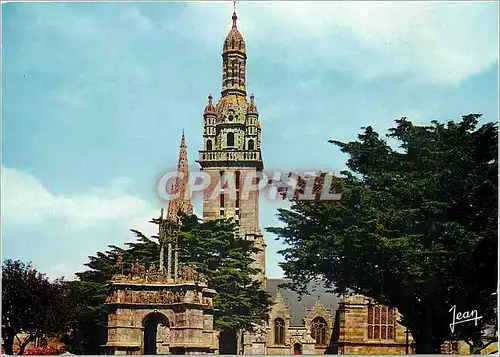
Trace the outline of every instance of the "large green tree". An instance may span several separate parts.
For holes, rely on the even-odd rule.
[[[105,302],[108,291],[107,283],[113,275],[120,272],[117,266],[117,259],[120,254],[125,264],[123,273],[130,273],[131,263],[138,261],[142,264],[149,264],[156,261],[159,256],[159,247],[154,237],[148,238],[138,231],[132,229],[138,241],[125,243],[125,249],[111,244],[106,252],[98,252],[93,256],[89,256],[89,262],[85,264],[89,269],[76,274],[79,280],[71,282],[71,291],[75,304],[73,309],[76,317],[71,329],[71,333],[66,336],[65,342],[70,352],[77,354],[100,354],[102,345],[106,344],[107,334],[107,309]]]
[[[235,236],[235,225],[229,220],[216,220],[202,223],[195,215],[183,217],[180,234],[180,262],[194,266],[201,273],[206,275],[210,286],[217,291],[214,302],[214,321],[218,329],[234,332],[226,335],[234,337],[236,332],[242,329],[251,330],[254,323],[258,323],[265,319],[270,305],[269,295],[259,290],[260,285],[251,278],[259,270],[252,268],[252,253],[256,251],[251,242]],[[139,231],[133,230],[139,240],[128,244],[126,249],[110,245],[110,250],[98,253],[90,258],[90,262],[85,265],[90,269],[77,275],[80,281],[74,283],[76,293],[84,297],[79,322],[75,327],[69,343],[73,352],[98,354],[99,346],[106,342],[106,311],[104,303],[107,291],[106,283],[118,270],[116,264],[118,255],[122,256],[125,264],[124,273],[128,273],[132,262],[138,261],[147,266],[153,263],[158,267],[160,252],[157,236],[147,237]],[[225,341],[221,344],[234,345],[236,341]]]
[[[213,220],[202,223],[195,215],[185,217],[182,227],[181,242],[181,260],[196,267],[198,271],[206,275],[209,279],[209,285],[217,291],[214,301],[215,310],[214,315],[215,326],[222,331],[220,348],[221,354],[225,352],[235,354],[236,341],[234,339],[239,331],[252,331],[255,325],[267,320],[267,314],[272,303],[268,294],[262,290],[259,282],[253,278],[261,271],[253,266],[253,254],[258,252],[252,241],[243,239],[235,233],[236,225],[230,220]],[[230,336],[227,340],[223,336]]]
[[[279,217],[285,227],[270,228],[288,247],[281,251],[287,261],[282,265],[286,276],[293,281],[292,288],[303,292],[307,281],[319,277],[336,292],[352,291],[373,298],[380,303],[396,307],[404,316],[402,323],[410,329],[415,340],[418,353],[439,353],[439,347],[444,340],[454,337],[477,341],[477,337],[495,314],[497,281],[497,227],[498,133],[496,124],[488,123],[478,127],[479,115],[473,114],[464,117],[458,122],[449,121],[445,124],[434,121],[428,126],[415,125],[405,118],[398,120],[387,136],[401,145],[395,150],[370,127],[365,128],[356,141],[348,142],[330,141],[350,157],[347,162],[348,168],[336,182],[336,189],[342,198],[337,202],[300,201],[295,195],[290,210],[279,209]],[[449,328],[452,318],[450,310],[455,305],[460,312],[475,310],[483,317],[475,327],[474,322],[458,325],[453,336]]]
[[[67,282],[60,280],[51,281],[43,274],[38,271],[30,264],[26,264],[18,260],[15,261],[8,259],[3,262],[2,271],[2,344],[6,354],[14,354],[13,347],[16,338],[19,344],[18,354],[22,354],[29,343],[40,337],[48,337],[68,332],[72,317],[70,296]],[[19,337],[21,333],[28,334],[22,341]]]

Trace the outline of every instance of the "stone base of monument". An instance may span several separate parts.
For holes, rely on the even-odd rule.
[[[136,277],[119,275],[114,277],[110,284],[110,292],[106,302],[109,308],[108,317],[108,338],[107,343],[104,347],[106,354],[197,354],[218,353],[218,340],[217,335],[213,328],[213,298],[216,292],[208,288],[205,281],[199,281],[196,276],[185,276],[174,280],[166,280],[161,277],[148,276]]]

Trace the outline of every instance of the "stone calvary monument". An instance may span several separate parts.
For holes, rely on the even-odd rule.
[[[213,298],[217,291],[208,287],[206,277],[199,273],[192,267],[179,263],[179,242],[180,214],[192,212],[191,200],[183,200],[187,189],[188,171],[185,138],[183,133],[179,158],[178,171],[184,173],[183,179],[175,181],[173,189],[181,193],[179,199],[170,201],[167,215],[164,219],[162,208],[160,217],[151,221],[159,226],[160,261],[158,269],[152,261],[148,269],[138,262],[132,263],[129,275],[123,275],[123,257],[118,257],[117,264],[122,273],[115,275],[109,283],[110,289],[106,302],[108,309],[108,340],[104,347],[107,354],[197,354],[216,353],[218,348],[218,336],[213,327]]]

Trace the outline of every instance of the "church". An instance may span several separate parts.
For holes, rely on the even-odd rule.
[[[413,353],[411,335],[397,322],[401,319],[396,309],[375,305],[363,296],[337,296],[326,292],[321,284],[310,283],[310,295],[301,298],[293,291],[280,288],[281,279],[267,279],[265,270],[266,260],[266,244],[259,225],[259,191],[252,191],[247,197],[241,198],[241,184],[247,175],[254,175],[263,169],[264,163],[261,147],[261,128],[255,95],[247,96],[246,60],[247,54],[245,41],[237,26],[237,15],[235,10],[232,16],[232,26],[223,44],[222,61],[222,89],[220,99],[215,103],[211,94],[203,113],[203,143],[197,162],[203,172],[211,177],[211,186],[208,191],[216,191],[217,198],[204,196],[203,205],[203,221],[232,216],[238,227],[237,233],[242,239],[251,240],[260,251],[254,255],[254,265],[262,272],[255,277],[274,300],[268,321],[251,333],[243,331],[238,337],[237,354],[398,354]],[[218,333],[213,326],[213,297],[217,292],[208,288],[203,278],[178,261],[178,243],[176,237],[178,226],[177,211],[192,213],[191,201],[184,196],[188,188],[188,165],[186,139],[183,132],[177,169],[184,174],[174,185],[181,198],[170,201],[166,217],[158,217],[161,254],[159,270],[148,269],[136,263],[130,276],[117,275],[113,278],[107,302],[109,307],[107,352],[111,354],[196,354],[219,353]],[[228,173],[235,176],[236,196],[231,198],[225,191],[219,178]]]
[[[205,199],[203,205],[203,219],[207,220],[230,216],[239,224],[241,238],[253,241],[260,251],[255,257],[255,265],[263,272],[257,278],[275,301],[270,314],[268,325],[260,327],[253,334],[243,333],[239,341],[238,354],[280,354],[375,353],[379,354],[404,353],[407,345],[405,329],[396,322],[400,319],[396,310],[390,308],[370,305],[368,300],[362,297],[348,297],[342,298],[326,293],[320,284],[310,284],[311,295],[301,299],[292,291],[280,289],[281,279],[267,279],[265,274],[266,244],[259,226],[259,192],[254,192],[246,199],[240,201],[237,194],[235,199],[230,199],[221,186],[220,200]],[[217,177],[229,171],[236,176],[236,193],[243,177],[251,172],[262,170],[264,166],[261,145],[261,127],[255,98],[252,92],[247,101],[246,80],[246,64],[247,54],[245,41],[237,26],[237,15],[235,11],[232,16],[232,26],[223,44],[222,63],[222,90],[220,100],[214,105],[212,95],[208,96],[208,104],[204,111],[204,126],[203,145],[198,162],[202,170],[212,177],[212,182],[218,182]]]

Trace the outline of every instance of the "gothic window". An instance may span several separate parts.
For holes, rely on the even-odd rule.
[[[311,326],[311,337],[315,339],[317,345],[326,345],[326,329],[327,325],[325,320],[321,317],[317,317],[312,321]]]
[[[234,134],[233,132],[229,132],[227,135],[227,146],[232,146],[230,147],[234,146]]]
[[[254,150],[254,142],[251,138],[248,142],[248,150]]]
[[[209,140],[207,140],[206,145],[206,150],[212,150],[212,142],[209,138]]]
[[[283,319],[279,318],[276,318],[274,322],[274,336],[275,344],[278,345],[283,345],[285,342],[285,323]]]
[[[367,335],[368,339],[395,339],[394,331],[395,331],[394,325],[395,323],[395,309],[384,306],[380,306],[368,305],[368,322]]]

